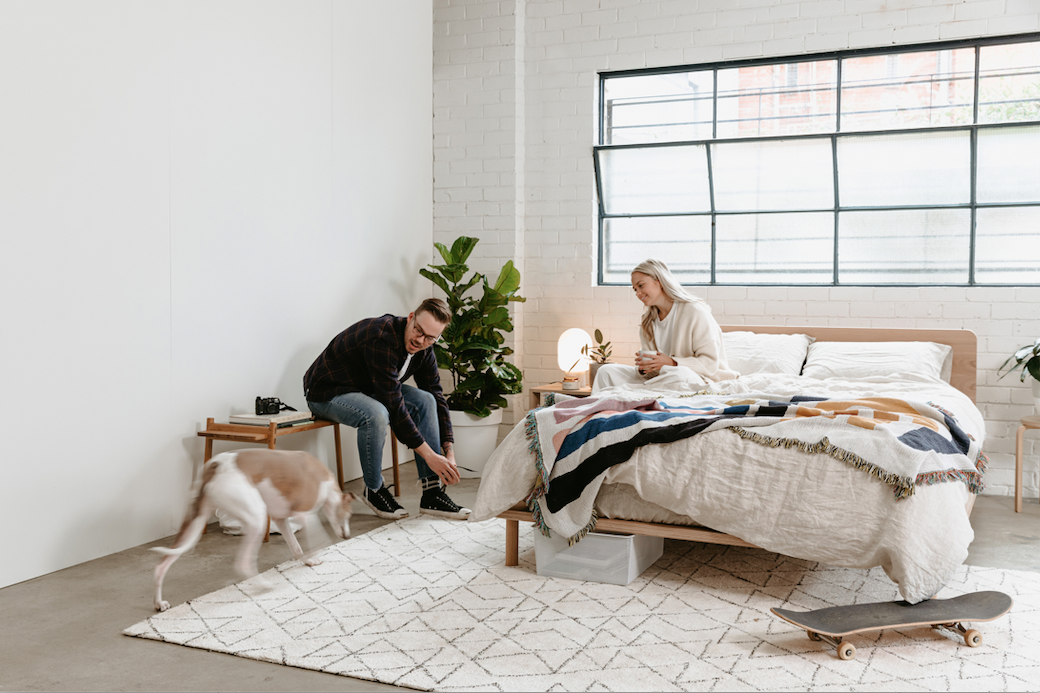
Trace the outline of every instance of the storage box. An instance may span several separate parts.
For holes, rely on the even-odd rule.
[[[541,576],[556,577],[623,585],[627,585],[663,555],[663,538],[638,535],[628,535],[591,532],[573,546],[568,546],[567,538],[557,537],[548,538],[535,528],[535,545],[537,574]]]

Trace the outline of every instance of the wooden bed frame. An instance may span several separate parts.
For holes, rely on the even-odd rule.
[[[856,342],[918,341],[946,344],[953,347],[951,385],[964,393],[974,402],[976,397],[977,336],[969,330],[939,330],[927,329],[817,327],[779,326],[721,325],[722,332],[739,331],[774,334],[804,334],[814,337],[819,341]],[[734,536],[706,528],[601,518],[595,523],[597,531],[653,536],[706,543],[753,547],[754,545]],[[517,566],[519,561],[519,521],[535,522],[523,502],[498,515],[506,520],[506,566]],[[969,515],[974,502],[973,494],[965,507]]]

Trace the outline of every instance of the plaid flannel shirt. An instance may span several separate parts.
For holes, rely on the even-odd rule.
[[[417,387],[435,395],[441,443],[453,441],[448,405],[442,391],[434,351],[431,345],[414,354],[404,375],[398,380],[399,371],[406,359],[405,336],[407,318],[388,315],[362,320],[349,327],[334,338],[305,373],[303,381],[305,395],[308,401],[326,402],[343,393],[359,392],[374,398],[388,409],[391,427],[398,439],[413,450],[425,442],[405,408],[400,383],[414,376]]]

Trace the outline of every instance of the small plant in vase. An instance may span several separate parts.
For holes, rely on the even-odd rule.
[[[1002,364],[998,370],[1001,378],[1015,371],[1021,369],[1020,382],[1025,382],[1027,375],[1031,377],[1032,392],[1036,414],[1040,415],[1040,337],[1033,344],[1025,346],[1019,349]]]
[[[603,335],[599,329],[594,329],[595,346],[589,345],[582,346],[582,355],[590,359],[589,382],[590,387],[595,381],[596,375],[600,366],[608,362],[612,351],[610,342],[604,342]]]

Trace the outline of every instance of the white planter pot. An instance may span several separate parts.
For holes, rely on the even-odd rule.
[[[487,461],[497,446],[499,426],[502,422],[504,409],[495,409],[488,417],[483,418],[459,411],[450,411],[454,439],[455,463],[460,466],[459,473],[462,478],[480,478]],[[461,467],[465,467],[473,471],[467,471]]]
[[[1031,379],[1032,394],[1034,405],[1035,414],[1040,416],[1040,381],[1033,379]]]

